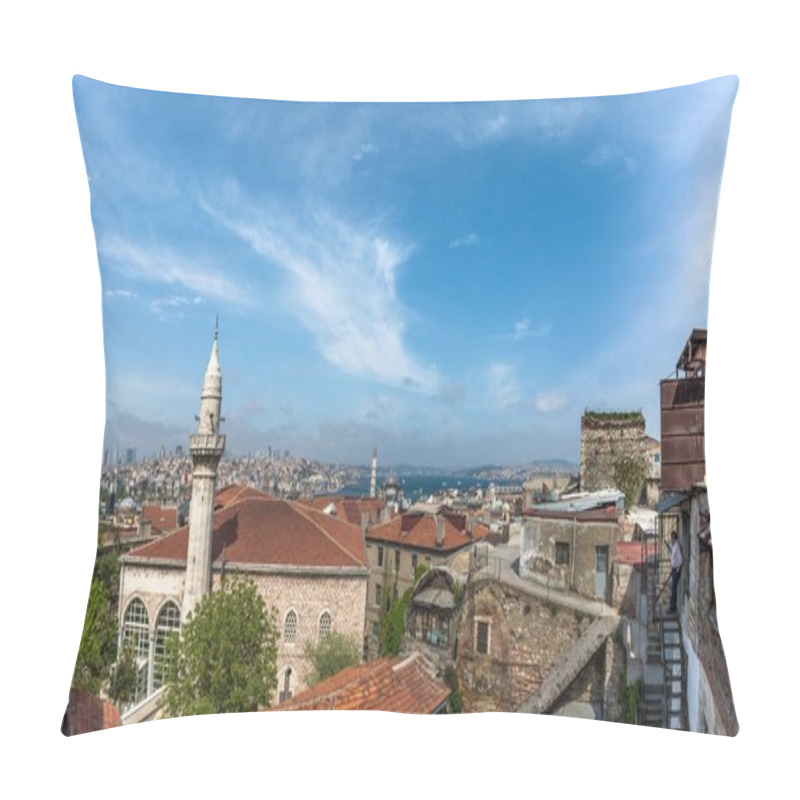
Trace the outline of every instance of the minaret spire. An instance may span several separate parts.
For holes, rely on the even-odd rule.
[[[225,445],[225,436],[220,434],[222,381],[218,350],[218,321],[217,317],[211,354],[203,383],[197,432],[189,437],[189,449],[193,464],[192,491],[189,518],[189,536],[184,593],[181,615],[184,622],[200,599],[211,590],[211,560],[214,506],[217,470]]]
[[[373,452],[371,472],[370,495],[371,499],[377,497],[377,447],[376,445]]]

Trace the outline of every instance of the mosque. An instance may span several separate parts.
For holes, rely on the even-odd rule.
[[[221,431],[222,377],[219,356],[217,328],[204,380],[196,431],[188,440],[193,470],[189,524],[164,537],[130,551],[121,557],[120,604],[120,644],[134,644],[140,677],[134,702],[122,712],[123,724],[156,717],[166,676],[165,641],[170,632],[179,631],[200,600],[211,591],[216,591],[236,574],[254,581],[269,610],[275,611],[279,631],[277,703],[304,688],[307,666],[304,651],[307,643],[316,643],[335,631],[362,643],[365,632],[365,611],[369,572],[362,528],[303,503],[273,498],[254,489],[235,486],[217,492],[217,469],[225,448],[225,436]]]

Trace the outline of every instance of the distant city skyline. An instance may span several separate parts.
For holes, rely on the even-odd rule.
[[[331,463],[367,464],[376,445],[381,466],[401,463],[448,468],[557,459],[579,462],[581,413],[586,409],[643,411],[649,434],[658,437],[658,381],[672,372],[677,354],[693,328],[706,326],[711,249],[733,78],[642,95],[529,102],[422,104],[292,103],[150,93],[77,78],[75,86],[103,283],[107,400],[106,447],[135,448],[140,455],[185,444],[193,425],[218,314],[224,426],[231,455],[274,449]]]

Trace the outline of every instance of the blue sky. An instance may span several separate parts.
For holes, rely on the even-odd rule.
[[[610,98],[439,104],[296,103],[205,97],[133,90],[76,77],[75,100],[89,180],[102,283],[107,396],[106,445],[150,451],[183,443],[193,425],[218,313],[228,451],[240,454],[276,447],[300,456],[367,464],[376,444],[382,462],[450,467],[579,457],[580,416],[585,409],[642,409],[651,436],[658,432],[658,381],[669,374],[692,327],[706,326],[713,230],[735,79],[721,79],[672,90]]]

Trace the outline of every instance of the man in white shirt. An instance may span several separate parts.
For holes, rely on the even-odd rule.
[[[671,566],[672,570],[671,577],[671,595],[668,613],[676,613],[677,609],[677,593],[678,583],[683,563],[683,555],[676,531],[673,531],[671,537],[672,541],[671,546]]]

